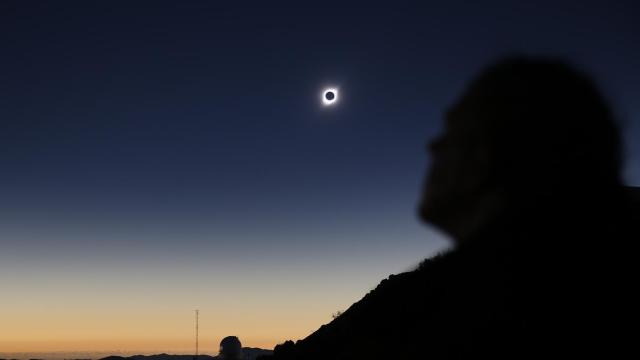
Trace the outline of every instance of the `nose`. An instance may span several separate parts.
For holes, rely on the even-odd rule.
[[[444,139],[442,135],[439,135],[427,143],[427,152],[433,154],[439,151],[443,146]]]

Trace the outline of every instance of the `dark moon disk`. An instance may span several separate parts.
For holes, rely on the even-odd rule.
[[[334,99],[335,97],[335,96],[334,92],[330,91],[325,94],[325,98],[330,101]]]

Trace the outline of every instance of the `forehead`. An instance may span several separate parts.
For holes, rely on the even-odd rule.
[[[444,115],[444,129],[446,134],[459,138],[464,138],[468,140],[483,138],[487,135],[487,133],[493,125],[491,119],[487,119],[487,113],[483,110],[481,105],[474,99],[465,96],[461,98],[446,109]]]
[[[476,82],[471,84],[445,111],[445,121],[447,126],[455,126],[476,127],[489,126],[486,122],[491,120],[491,114],[495,115],[498,103],[504,106],[503,99],[496,97],[495,91],[492,91],[491,87],[485,84]]]
[[[449,106],[445,111],[444,118],[446,128],[453,128],[475,126],[475,117],[473,109],[469,106],[468,102],[465,102],[463,98],[454,103]]]

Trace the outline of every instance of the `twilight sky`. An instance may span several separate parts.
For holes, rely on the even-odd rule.
[[[221,337],[235,334],[248,346],[271,347],[284,340],[303,338],[363,296],[388,274],[405,271],[446,244],[443,238],[417,221],[415,211],[420,185],[429,164],[424,144],[440,130],[441,115],[472,75],[489,61],[514,52],[557,55],[573,61],[594,75],[622,119],[627,151],[626,182],[640,186],[640,87],[639,6],[633,1],[481,1],[384,1],[384,3],[236,1],[1,1],[0,7],[0,304],[0,352],[60,350],[190,352],[193,348],[193,309],[200,308],[200,352],[215,353]],[[328,85],[339,86],[341,98],[336,108],[321,108],[318,94]]]

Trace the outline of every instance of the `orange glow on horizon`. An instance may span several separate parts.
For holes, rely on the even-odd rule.
[[[194,339],[159,338],[153,339],[114,339],[74,340],[50,339],[31,341],[24,340],[8,341],[4,340],[0,341],[0,353],[60,352],[85,352],[108,353],[115,355],[120,353],[139,354],[156,354],[160,353],[181,354],[192,354],[194,350]],[[253,338],[247,337],[241,340],[244,347],[256,347],[264,349],[273,349],[275,345],[285,340]],[[223,337],[215,339],[200,339],[199,354],[217,355],[219,342]]]

